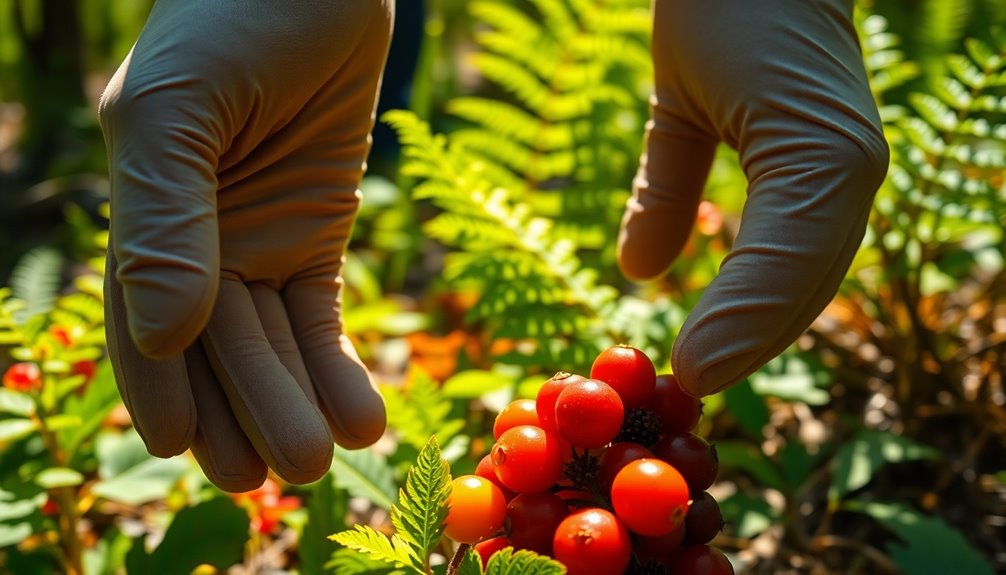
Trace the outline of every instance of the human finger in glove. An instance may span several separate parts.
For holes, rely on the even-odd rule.
[[[269,1],[176,0],[156,2],[136,43],[104,92],[99,111],[110,159],[111,189],[110,243],[106,276],[106,323],[109,351],[121,395],[150,453],[167,458],[191,448],[209,479],[226,491],[244,491],[262,484],[270,467],[286,481],[305,484],[328,471],[335,442],[349,448],[371,445],[385,429],[384,404],[370,376],[342,331],[340,314],[341,264],[359,202],[358,189],[370,143],[375,104],[388,47],[393,13],[392,0],[325,0]]]
[[[656,81],[645,150],[622,223],[619,241],[619,264],[626,276],[642,280],[662,274],[678,255],[690,233],[717,143],[724,142],[736,149],[750,185],[735,246],[681,328],[672,351],[672,367],[684,389],[700,397],[734,385],[780,353],[804,331],[835,294],[862,239],[874,196],[887,171],[889,155],[876,106],[870,91],[852,18],[852,0],[764,0],[753,4],[744,0],[654,0],[652,50]]]

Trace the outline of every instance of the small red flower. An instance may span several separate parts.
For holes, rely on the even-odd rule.
[[[63,347],[69,347],[73,345],[74,338],[69,328],[61,325],[51,325],[48,331],[50,335]]]
[[[3,386],[9,389],[22,392],[40,389],[42,385],[42,379],[41,372],[37,365],[33,363],[24,362],[11,365],[4,374],[3,379]]]
[[[94,377],[96,370],[96,363],[91,360],[80,360],[72,364],[70,371],[70,375],[80,375],[84,376],[85,383],[90,381]]]
[[[267,478],[262,486],[250,491],[231,495],[236,503],[247,510],[250,516],[252,529],[264,535],[273,532],[285,514],[301,507],[301,500],[295,496],[282,496],[279,484],[271,478]]]
[[[55,500],[50,497],[49,496],[41,508],[42,514],[48,517],[56,517],[59,513],[59,507]]]

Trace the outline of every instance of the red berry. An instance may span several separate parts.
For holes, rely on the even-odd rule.
[[[556,530],[553,541],[553,557],[567,567],[567,575],[622,575],[628,566],[631,558],[631,540],[628,532],[620,520],[607,510],[592,507],[573,512],[562,521]]]
[[[608,493],[616,475],[624,465],[631,461],[654,456],[650,450],[639,444],[628,442],[620,442],[609,445],[599,457],[598,465],[599,469],[596,480],[603,493]]]
[[[679,573],[691,575],[734,575],[733,567],[725,555],[717,549],[706,545],[694,545],[679,548],[671,557],[670,564],[670,573]]]
[[[553,538],[556,528],[569,513],[569,508],[564,500],[557,495],[549,492],[541,493],[525,493],[517,495],[507,506],[507,519],[509,538],[515,549],[527,549],[543,555],[551,555]]]
[[[539,426],[552,433],[556,433],[555,420],[555,406],[558,395],[566,385],[585,380],[583,376],[560,371],[553,376],[540,387],[536,396],[536,410],[539,420]]]
[[[478,554],[481,560],[483,568],[487,565],[491,556],[497,552],[512,545],[506,536],[498,536],[487,539],[475,544],[473,548]]]
[[[656,457],[672,465],[684,476],[692,493],[698,493],[707,489],[713,484],[718,473],[718,458],[714,447],[701,437],[692,433],[665,436],[651,449]]]
[[[656,375],[653,363],[641,350],[625,345],[617,345],[608,348],[600,353],[595,359],[590,370],[590,378],[601,380],[613,387],[621,398],[626,410],[642,406],[654,392]]]
[[[493,466],[497,476],[504,485],[518,493],[530,493],[546,491],[560,479],[562,471],[563,461],[562,447],[555,436],[538,427],[527,425],[522,425],[510,429],[503,433],[494,445],[490,453]]]
[[[498,439],[503,432],[518,425],[529,425],[540,426],[536,408],[536,401],[531,399],[518,399],[509,403],[496,417],[494,421],[493,433],[494,439]]]
[[[586,449],[594,449],[607,445],[618,433],[625,415],[619,394],[609,384],[589,379],[564,386],[556,401],[555,412],[555,422],[559,435],[574,446]]]
[[[444,524],[444,533],[452,539],[460,543],[475,543],[494,535],[502,529],[506,512],[506,502],[504,496],[494,484],[482,477],[474,475],[462,475],[452,481],[450,495],[448,499],[448,511]]]
[[[710,542],[720,531],[723,525],[723,519],[720,508],[716,500],[707,492],[703,491],[694,497],[685,520],[684,543],[688,545],[703,544]]]
[[[496,485],[500,489],[507,501],[509,501],[516,496],[515,492],[504,485],[497,475],[494,467],[492,463],[490,454],[486,454],[481,459],[477,465],[474,474],[487,479]]]
[[[616,475],[611,488],[611,502],[615,512],[629,530],[641,535],[656,536],[667,534],[680,526],[683,522],[689,506],[689,492],[684,477],[670,465],[658,459],[646,458],[629,462]]]
[[[679,434],[691,432],[700,420],[702,409],[702,403],[700,399],[689,395],[683,391],[674,375],[670,374],[657,375],[654,393],[644,406],[657,416],[660,421],[663,434]]]
[[[657,560],[662,563],[668,562],[673,552],[678,549],[681,545],[685,536],[685,526],[683,524],[668,533],[660,536],[637,536],[635,550],[640,558]]]

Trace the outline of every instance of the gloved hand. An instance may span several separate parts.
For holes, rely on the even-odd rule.
[[[654,0],[653,54],[655,87],[644,155],[623,220],[618,246],[620,267],[627,277],[639,279],[656,277],[671,264],[687,241],[717,144],[722,141],[735,148],[750,184],[736,244],[682,327],[672,350],[672,367],[684,389],[697,396],[714,393],[740,381],[780,353],[804,331],[835,294],[864,235],[873,198],[887,171],[889,155],[875,102],[871,96],[853,23],[851,0],[764,0],[753,4],[744,0]]]
[[[391,33],[392,0],[325,0],[267,1],[175,0],[156,3],[137,42],[106,88],[99,111],[110,159],[111,191],[110,245],[106,276],[106,320],[109,351],[121,395],[150,453],[167,458],[191,448],[209,478],[226,491],[245,491],[263,483],[269,466],[287,481],[305,484],[329,470],[334,441],[350,449],[371,444],[385,431],[384,402],[340,325],[340,266],[359,202],[358,188],[369,147],[376,100]]]

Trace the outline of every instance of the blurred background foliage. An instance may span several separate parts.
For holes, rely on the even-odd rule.
[[[406,468],[431,435],[437,435],[456,473],[470,471],[488,447],[493,414],[515,396],[527,396],[555,370],[586,371],[595,351],[618,340],[643,348],[663,371],[676,331],[732,244],[746,185],[732,150],[719,152],[691,242],[662,280],[639,286],[621,279],[613,262],[614,236],[639,155],[649,83],[647,0],[401,0],[361,208],[346,266],[346,327],[380,381],[389,405],[390,433],[374,450],[338,451],[331,474],[309,487],[271,482],[255,493],[226,498],[203,480],[190,458],[159,460],[147,456],[120,405],[104,355],[100,282],[108,190],[105,151],[95,114],[97,96],[140,32],[151,0],[5,0],[0,3],[0,286],[1,368],[8,373],[0,397],[0,571],[42,573],[191,572],[322,572],[350,564],[325,537],[358,521],[384,527]],[[856,13],[868,67],[893,152],[890,174],[878,195],[866,240],[837,298],[793,347],[741,385],[707,399],[700,433],[717,443],[722,469],[715,493],[729,522],[717,542],[748,573],[1006,573],[1006,142],[1006,0],[860,0]]]

